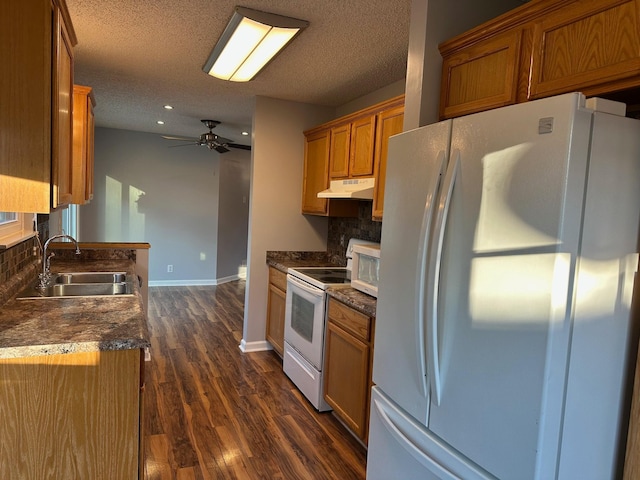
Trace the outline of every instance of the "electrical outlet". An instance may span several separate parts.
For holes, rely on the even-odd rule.
[[[168,266],[167,264],[167,272],[169,273],[173,273],[173,265],[169,264]]]

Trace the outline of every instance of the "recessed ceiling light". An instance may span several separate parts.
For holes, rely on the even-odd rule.
[[[161,120],[159,120],[158,119],[157,124],[162,125],[164,125],[165,122]]]
[[[174,108],[170,105],[164,105],[164,108],[168,110],[170,110]]]
[[[240,133],[244,136],[248,136],[249,134],[249,132],[243,131]]]

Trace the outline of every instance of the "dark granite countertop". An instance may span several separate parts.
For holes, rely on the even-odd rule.
[[[336,259],[332,259],[328,253],[323,251],[267,251],[266,256],[266,263],[271,266],[287,274],[288,267],[302,267],[325,266],[344,266],[344,263],[339,263]]]
[[[138,282],[133,282],[134,289],[132,295],[123,295],[96,297],[58,298],[17,300],[15,297],[0,306],[0,358],[10,358],[102,350],[116,350],[145,348],[150,346],[148,329]],[[51,265],[51,272],[88,271],[124,271],[130,274],[135,274],[135,263],[131,260],[123,260],[70,261],[53,259]]]
[[[327,252],[281,251],[268,251],[266,256],[267,264],[287,274],[288,267],[331,266],[345,266],[329,256]],[[328,287],[327,294],[368,316],[372,317],[376,317],[376,298],[361,292],[348,286]]]
[[[328,295],[340,301],[350,307],[370,317],[376,317],[376,312],[377,300],[376,298],[364,293],[349,286],[339,286],[337,287],[329,287],[326,291]]]

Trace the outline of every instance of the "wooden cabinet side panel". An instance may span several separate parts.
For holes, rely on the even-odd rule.
[[[351,137],[349,157],[349,177],[366,176],[372,176],[374,173],[374,156],[376,115],[353,121],[351,128]]]
[[[71,188],[72,196],[71,203],[76,204],[84,204],[86,198],[88,147],[87,138],[89,119],[89,103],[88,92],[84,87],[74,86],[73,93],[73,139],[71,183]]]
[[[640,85],[640,3],[636,0],[591,0],[582,2],[574,2],[554,14],[536,23],[534,33],[534,48],[532,60],[531,90],[530,98],[539,98],[575,90],[608,92],[632,85]],[[621,87],[617,87],[611,83],[622,82]]]
[[[375,180],[372,214],[373,220],[381,221],[383,217],[383,210],[388,152],[388,141],[391,136],[400,133],[403,129],[404,107],[400,106],[380,113],[378,119],[376,127],[376,140],[374,160],[374,174]]]
[[[0,360],[0,423],[3,427],[0,452],[0,478],[73,478],[110,479],[136,478],[138,470],[139,446],[140,350],[89,352]]]
[[[520,64],[522,29],[517,29],[488,39],[443,58],[443,65],[440,107],[440,117],[444,119],[515,103],[517,90],[518,72]]]
[[[282,357],[284,349],[284,327],[285,319],[286,293],[270,282],[269,287],[267,303],[267,325],[266,338],[272,345],[275,351]]]
[[[53,119],[53,147],[52,152],[53,208],[69,204],[72,200],[72,164],[73,126],[72,122],[73,108],[73,47],[61,13],[57,8],[54,18],[56,68],[54,72]]]
[[[94,193],[94,167],[95,133],[95,119],[93,102],[89,101],[88,103],[87,124],[86,140],[87,148],[86,173],[85,180],[86,178],[85,191],[85,203],[93,199]]]
[[[346,124],[331,129],[330,148],[329,174],[330,178],[346,178],[349,174],[349,152],[351,133],[351,124]]]
[[[330,130],[326,130],[315,134],[307,136],[305,140],[304,172],[303,185],[302,213],[326,215],[327,211],[327,199],[317,198],[317,193],[328,188],[329,145]]]
[[[327,359],[325,364],[324,381],[324,397],[327,402],[354,433],[363,440],[367,429],[367,406],[369,382],[369,346],[341,329],[330,319],[327,327],[326,350]]]
[[[4,66],[0,75],[0,211],[50,213],[51,126],[52,18],[53,10],[49,2],[41,2],[41,8],[34,8],[31,2],[3,1],[0,5],[0,57]]]

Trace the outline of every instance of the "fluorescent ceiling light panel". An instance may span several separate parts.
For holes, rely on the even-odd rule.
[[[249,81],[285,46],[303,29],[307,27],[309,23],[305,21],[241,7],[236,7],[234,14],[203,68],[209,75],[226,80],[242,82]]]

